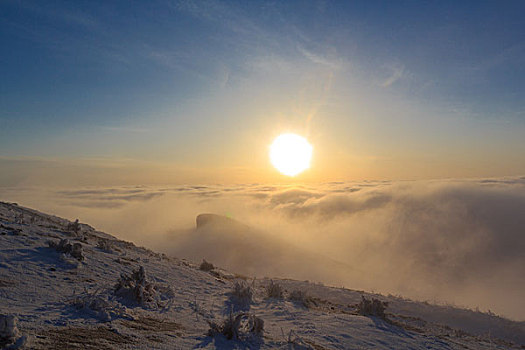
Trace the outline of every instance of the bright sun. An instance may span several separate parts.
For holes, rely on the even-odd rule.
[[[309,168],[312,154],[313,148],[304,137],[290,133],[279,135],[273,142],[270,147],[270,158],[271,162],[276,169],[283,174],[289,176],[294,176]]]

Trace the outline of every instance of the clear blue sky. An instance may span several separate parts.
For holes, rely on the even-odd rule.
[[[336,178],[466,176],[512,175],[525,173],[525,2],[521,1],[288,1],[284,2],[156,1],[1,1],[0,5],[0,164],[11,172],[9,183],[19,174],[26,174],[19,162],[29,162],[32,170],[38,170],[42,161],[85,161],[81,167],[97,167],[92,162],[135,162],[134,170],[144,166],[143,162],[155,162],[155,166],[214,173],[216,169],[228,179],[232,173],[247,173],[247,181],[262,178],[268,163],[265,155],[267,143],[281,131],[295,131],[309,136],[317,152],[310,178],[320,180]]]

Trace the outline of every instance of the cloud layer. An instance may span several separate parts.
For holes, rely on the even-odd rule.
[[[196,259],[208,257],[233,270],[261,276],[274,274],[387,293],[425,300],[449,303],[492,311],[516,319],[525,319],[525,302],[522,297],[525,272],[525,177],[499,179],[399,182],[330,183],[313,186],[284,186],[274,185],[133,187],[45,190],[4,188],[0,193],[1,198],[71,218],[78,218],[119,237],[169,253]],[[193,231],[197,214],[209,212],[230,216],[252,228],[240,240],[236,232],[197,234]],[[243,264],[254,250],[266,251],[264,264]],[[219,241],[225,246],[218,251],[215,244]]]

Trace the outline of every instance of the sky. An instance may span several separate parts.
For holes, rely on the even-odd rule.
[[[268,235],[277,246],[293,244],[360,268],[363,274],[322,272],[323,282],[475,307],[523,320],[524,224],[522,210],[525,200],[525,2],[519,1],[133,1],[27,1],[0,0],[0,199],[84,222],[124,239],[179,255],[172,243],[194,224],[195,216],[206,211],[231,216]],[[311,168],[290,179],[273,168],[269,158],[270,143],[280,134],[291,132],[305,136],[313,147]],[[316,276],[293,276],[315,281]]]
[[[378,179],[419,179],[502,176],[525,175],[525,30],[524,1],[491,1],[469,2],[445,1],[333,1],[198,1],[52,1],[48,2],[3,0],[0,5],[0,186],[35,185],[98,185],[279,182],[294,181],[315,182]],[[271,141],[282,132],[294,132],[306,136],[314,148],[312,168],[290,181],[273,169],[267,155]]]

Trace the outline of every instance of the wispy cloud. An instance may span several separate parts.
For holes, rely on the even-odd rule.
[[[327,55],[316,53],[305,48],[299,45],[297,48],[302,55],[313,63],[328,67],[334,69],[340,69],[344,62],[342,59],[333,55]]]
[[[384,80],[379,84],[382,87],[389,87],[392,85],[404,76],[405,72],[405,70],[404,66],[394,66],[389,69],[391,72],[390,76]]]

